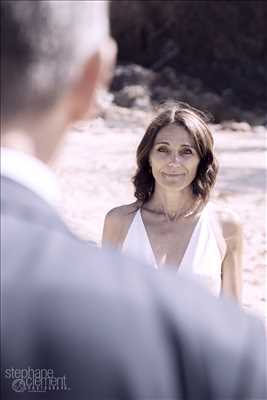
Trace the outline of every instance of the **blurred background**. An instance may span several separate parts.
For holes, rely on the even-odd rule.
[[[138,1],[116,0],[111,2],[111,31],[118,44],[118,61],[110,91],[98,93],[98,117],[91,121],[82,120],[70,129],[61,153],[55,161],[54,168],[59,177],[62,193],[59,211],[72,230],[85,240],[100,243],[105,214],[113,207],[134,201],[131,179],[136,169],[135,156],[136,149],[159,103],[167,99],[184,101],[209,113],[212,118],[210,126],[214,135],[216,151],[221,167],[212,200],[238,213],[243,224],[244,236],[244,282],[243,305],[248,311],[266,319],[266,285],[267,257],[266,228],[267,224],[266,187],[267,152],[266,148],[267,124],[267,1]]]
[[[211,112],[216,122],[228,119],[247,121],[253,124],[267,124],[266,114],[267,106],[267,1],[161,1],[117,0],[111,2],[111,31],[119,46],[118,65],[111,89],[114,93],[115,104],[149,109],[153,103],[171,98],[176,98]]]

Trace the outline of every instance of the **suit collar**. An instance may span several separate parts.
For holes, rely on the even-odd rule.
[[[2,175],[20,184],[34,193],[54,207],[59,204],[59,191],[56,177],[54,173],[41,161],[25,153],[6,147],[1,147],[1,175]]]

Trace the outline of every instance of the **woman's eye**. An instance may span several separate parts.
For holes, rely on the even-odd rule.
[[[157,149],[157,151],[162,152],[168,152],[168,149],[165,147],[161,147]]]
[[[187,154],[185,155],[193,154],[192,150],[188,148],[187,149],[183,149],[182,152],[182,154]]]

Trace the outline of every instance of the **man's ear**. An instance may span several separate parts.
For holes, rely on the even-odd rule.
[[[69,123],[72,123],[83,118],[85,114],[90,117],[91,111],[94,107],[96,91],[100,80],[101,62],[101,55],[97,51],[84,65],[78,77],[74,83],[71,87],[69,92],[67,96],[68,106],[68,117]]]
[[[99,49],[85,64],[80,75],[70,90],[69,103],[69,122],[72,123],[84,117],[89,118],[95,116],[96,98],[96,92],[97,88],[107,88],[111,80],[116,60],[117,48],[115,41],[110,37],[105,41],[103,42]]]

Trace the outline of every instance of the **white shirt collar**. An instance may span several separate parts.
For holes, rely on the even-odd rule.
[[[32,191],[55,208],[59,203],[60,195],[57,180],[55,174],[41,161],[33,157],[19,151],[5,147],[1,147],[1,175],[5,176],[19,183]]]

